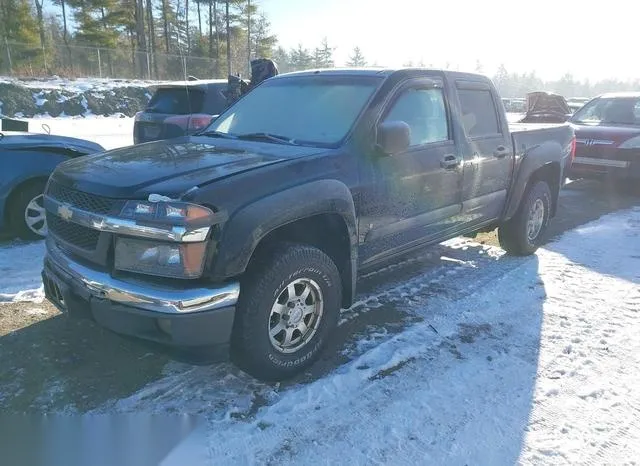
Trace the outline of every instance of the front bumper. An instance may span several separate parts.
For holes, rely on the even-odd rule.
[[[49,237],[42,275],[46,297],[62,311],[75,316],[88,315],[104,326],[116,332],[176,346],[201,346],[224,345],[229,343],[239,292],[239,283],[230,283],[214,287],[191,287],[175,285],[158,285],[136,280],[115,278],[109,274],[86,266],[68,256]]]

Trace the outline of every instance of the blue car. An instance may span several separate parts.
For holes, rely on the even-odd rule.
[[[43,203],[43,192],[48,178],[58,164],[69,159],[104,151],[99,144],[79,139],[45,134],[35,134],[15,132],[0,132],[0,230],[7,231],[24,239],[36,239],[44,237],[47,232],[46,218]]]

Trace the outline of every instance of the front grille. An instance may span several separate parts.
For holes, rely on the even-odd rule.
[[[49,186],[47,192],[48,196],[55,199],[60,202],[65,203],[86,211],[102,214],[117,214],[123,205],[123,201],[119,200],[100,196],[71,189],[52,181]]]
[[[99,231],[88,228],[75,223],[66,221],[55,215],[47,212],[47,225],[50,232],[60,239],[74,246],[87,250],[94,250],[96,249],[100,233]]]

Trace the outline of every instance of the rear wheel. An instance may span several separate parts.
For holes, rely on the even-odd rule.
[[[541,244],[550,219],[551,199],[551,192],[547,183],[543,181],[537,181],[527,192],[517,212],[513,218],[498,228],[498,236],[501,247],[510,254],[519,256],[533,254]]]
[[[47,233],[47,228],[44,204],[44,197],[43,193],[46,183],[43,181],[36,181],[19,188],[18,192],[13,195],[8,208],[9,223],[13,232],[21,238],[30,240],[44,238]]]
[[[232,338],[232,358],[239,367],[256,378],[269,381],[279,381],[296,375],[311,365],[317,359],[337,324],[341,300],[341,282],[338,269],[330,258],[317,248],[305,245],[285,244],[278,247],[271,253],[258,259],[251,267],[243,281],[241,294],[237,309]]]

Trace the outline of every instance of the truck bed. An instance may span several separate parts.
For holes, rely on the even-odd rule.
[[[570,146],[573,135],[573,131],[568,123],[511,123],[509,127],[516,156],[521,155],[530,154],[532,151],[536,153],[547,152],[554,152],[568,155],[567,150]]]

